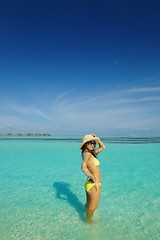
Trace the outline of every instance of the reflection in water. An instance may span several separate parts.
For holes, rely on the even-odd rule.
[[[55,182],[54,181],[53,186],[56,190],[56,197],[59,199],[68,201],[68,202],[71,206],[75,208],[75,209],[78,213],[81,220],[84,221],[85,221],[84,214],[84,207],[82,203],[81,203],[77,197],[70,189],[70,185],[69,183],[59,182]]]

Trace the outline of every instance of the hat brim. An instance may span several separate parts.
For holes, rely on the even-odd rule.
[[[84,145],[85,144],[90,141],[95,141],[97,144],[99,142],[99,138],[98,137],[94,137],[90,139],[82,142],[80,145],[80,150]]]

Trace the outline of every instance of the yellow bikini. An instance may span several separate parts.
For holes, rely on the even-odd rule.
[[[97,159],[93,156],[94,158],[94,164],[95,166],[99,166],[100,164],[99,160]]]
[[[97,184],[93,182],[92,182],[89,180],[88,179],[85,183],[85,188],[86,192],[90,191],[95,185],[97,188],[98,189],[101,185],[101,183],[97,183]]]
[[[85,189],[87,192],[91,190],[91,188],[95,186],[96,184],[97,190],[101,185],[101,183],[96,183],[98,184],[95,183],[91,180],[87,180],[85,183]],[[94,165],[98,167],[100,164],[99,160],[97,159],[93,156],[94,158]]]

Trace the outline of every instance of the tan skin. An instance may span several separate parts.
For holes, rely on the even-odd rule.
[[[81,167],[82,171],[96,184],[87,192],[86,193],[86,219],[87,223],[91,222],[91,218],[92,218],[94,212],[98,206],[98,205],[100,198],[100,188],[99,183],[101,183],[101,175],[99,167],[94,165],[94,158],[92,154],[94,152],[95,156],[96,155],[102,151],[103,151],[105,147],[101,140],[99,139],[98,145],[100,146],[94,150],[95,146],[96,145],[89,143],[91,142],[85,144],[83,150],[83,159]],[[94,134],[90,134],[95,137],[97,136]]]

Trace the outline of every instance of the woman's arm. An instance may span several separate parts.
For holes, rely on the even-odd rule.
[[[105,149],[105,145],[103,143],[100,139],[99,137],[98,140],[99,138],[98,143],[99,147],[98,148],[94,150],[95,154],[97,154]],[[94,137],[98,137],[94,134],[90,134]]]
[[[87,165],[88,160],[90,156],[90,154],[86,153],[85,154],[85,155],[83,159],[82,166],[81,164],[81,169],[87,177],[88,177],[94,181],[92,182],[96,182],[96,179],[94,175],[93,177],[93,175],[88,168]]]
[[[97,154],[105,149],[105,146],[101,140],[99,139],[98,145],[100,146],[98,148],[94,150],[96,154]]]

